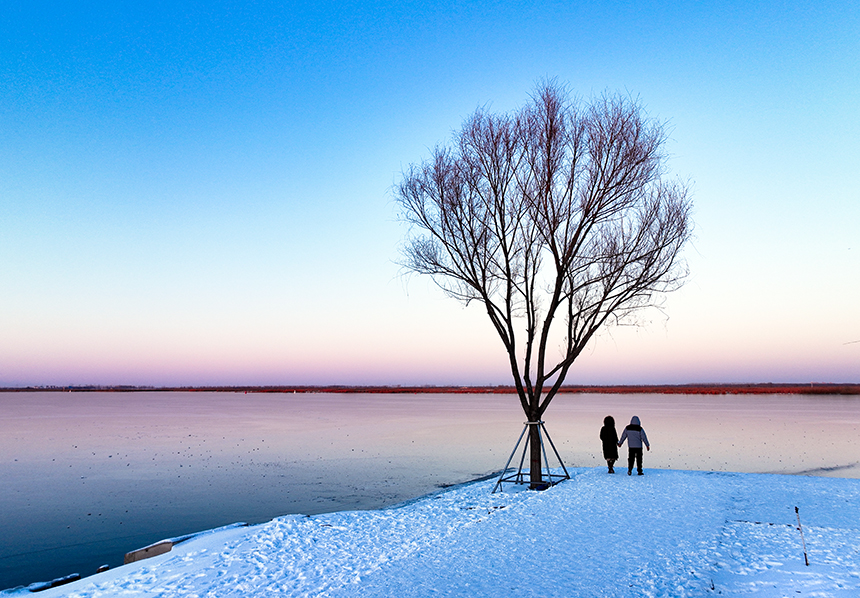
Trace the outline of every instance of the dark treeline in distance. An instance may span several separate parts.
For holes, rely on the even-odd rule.
[[[436,386],[430,385],[414,386],[386,385],[374,386],[324,385],[280,386],[175,386],[163,387],[116,385],[80,385],[76,386],[35,386],[12,388],[0,388],[0,392],[177,392],[294,393],[334,393],[381,394],[517,394],[514,386]],[[639,394],[800,394],[819,395],[860,395],[860,384],[842,383],[755,383],[751,384],[692,384],[670,385],[564,385],[557,392],[564,393]]]

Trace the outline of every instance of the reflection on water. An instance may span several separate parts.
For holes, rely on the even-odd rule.
[[[0,393],[0,547],[0,589],[77,572],[88,576],[101,564],[121,565],[123,553],[158,540],[239,521],[255,523],[283,514],[374,508],[396,503],[498,470],[503,466],[522,427],[523,415],[513,395],[434,395],[153,393]],[[860,397],[773,395],[594,395],[559,395],[546,414],[547,427],[567,466],[603,466],[598,432],[605,414],[614,415],[620,431],[632,415],[639,415],[653,445],[645,457],[645,468],[696,469],[860,477],[860,459],[852,442],[860,431]]]

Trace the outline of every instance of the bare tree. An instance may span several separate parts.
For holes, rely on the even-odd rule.
[[[645,116],[638,103],[622,96],[606,94],[588,103],[572,99],[562,86],[550,81],[539,85],[527,106],[511,114],[492,114],[481,108],[468,118],[449,146],[436,146],[429,160],[407,168],[395,192],[404,219],[412,225],[404,250],[406,268],[430,276],[450,296],[466,303],[481,302],[506,349],[518,397],[529,422],[538,422],[563,383],[571,367],[591,338],[605,324],[628,320],[634,311],[654,304],[659,296],[678,287],[687,271],[678,254],[691,234],[690,202],[685,184],[664,180],[666,156],[662,150],[666,138],[663,125]],[[530,485],[541,485],[541,446],[537,426],[530,426]]]

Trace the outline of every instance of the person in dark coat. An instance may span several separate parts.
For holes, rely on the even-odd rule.
[[[600,438],[602,442],[603,454],[608,466],[608,474],[614,474],[614,463],[618,458],[618,438],[615,426],[615,422],[613,416],[606,416],[604,419],[604,424],[600,431]]]
[[[644,475],[642,468],[642,449],[643,443],[650,452],[650,445],[646,434],[640,423],[639,416],[633,416],[630,425],[626,426],[617,445],[620,448],[626,439],[628,443],[628,475],[632,474],[633,465],[635,460],[637,467],[638,475]]]

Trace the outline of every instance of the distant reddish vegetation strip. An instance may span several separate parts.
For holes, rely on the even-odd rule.
[[[132,392],[149,391],[234,392],[267,393],[352,393],[397,394],[437,393],[452,394],[515,394],[514,386],[241,386],[173,387],[103,386],[68,386],[55,387],[0,388],[0,391],[17,392],[51,391],[82,392]],[[675,394],[800,394],[827,395],[860,395],[860,384],[813,383],[803,384],[762,383],[758,384],[701,384],[679,385],[625,385],[603,386],[562,386],[560,393],[596,393],[619,394],[644,393]]]

